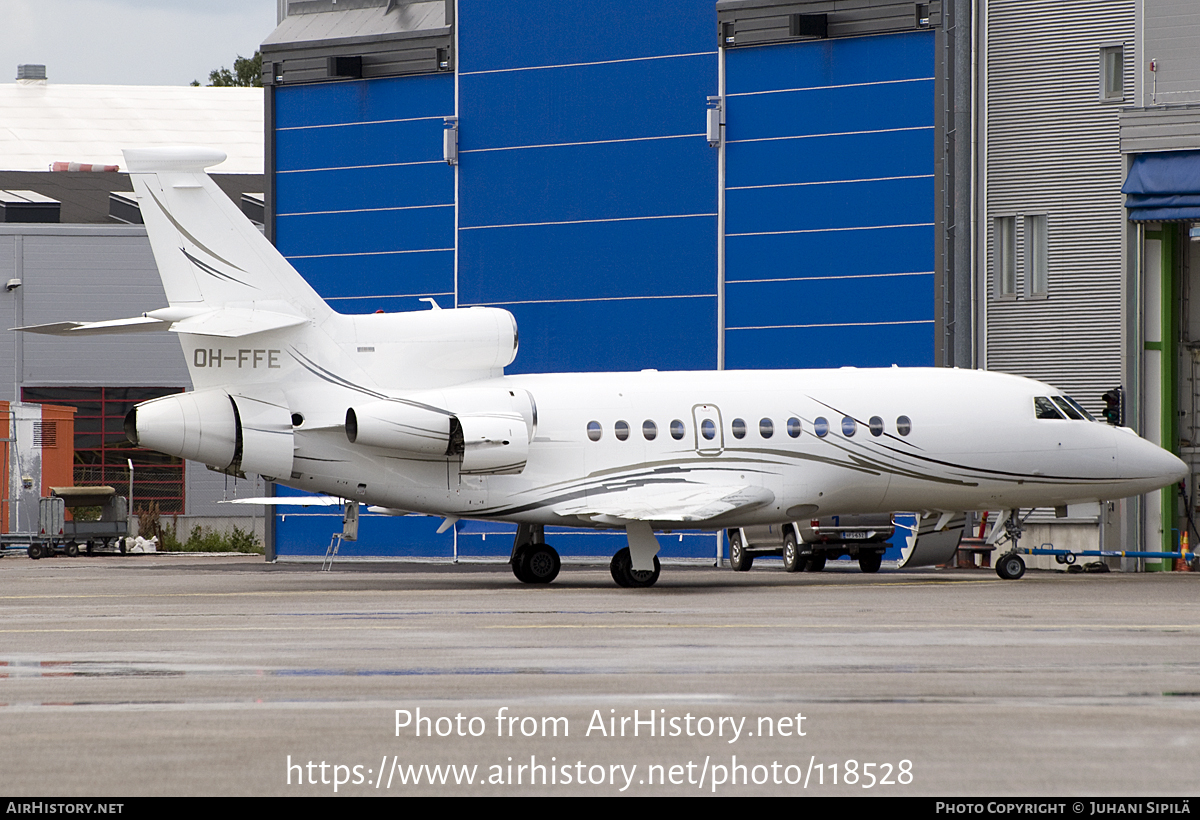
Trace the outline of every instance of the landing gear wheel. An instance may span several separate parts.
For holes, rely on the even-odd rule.
[[[1019,555],[1010,552],[1003,555],[998,559],[996,566],[997,575],[1002,579],[1007,580],[1015,580],[1022,577],[1026,569],[1024,561]]]
[[[824,570],[827,559],[825,555],[814,554],[809,557],[806,568],[806,571],[811,572],[820,572]]]
[[[559,555],[553,548],[546,544],[532,544],[525,546],[521,553],[523,566],[521,580],[526,583],[535,584],[548,584],[556,578],[561,568],[561,563]]]
[[[753,556],[747,553],[745,550],[740,533],[734,532],[729,535],[730,551],[730,565],[732,570],[741,572],[748,571],[751,567],[753,563]]]
[[[45,553],[43,546],[39,544],[31,544],[27,549],[27,554],[30,559],[37,560],[43,558]]]
[[[619,586],[627,588],[646,588],[654,585],[659,578],[661,566],[656,555],[653,559],[654,571],[641,571],[632,569],[632,558],[628,548],[624,548],[615,554],[610,564],[610,572],[614,580]]]
[[[860,569],[863,573],[875,573],[880,569],[882,561],[882,553],[876,552],[860,552],[858,556],[858,561]]]
[[[523,544],[515,549],[510,561],[511,568],[515,577],[523,583],[533,583],[533,580],[526,574],[527,558],[528,552],[532,545],[528,544]]]
[[[65,548],[65,554],[70,558],[78,557],[80,552],[78,544],[74,542],[69,542]]]
[[[789,533],[784,537],[782,556],[785,571],[791,573],[802,571],[806,565],[807,561],[799,555],[798,545],[794,534]]]

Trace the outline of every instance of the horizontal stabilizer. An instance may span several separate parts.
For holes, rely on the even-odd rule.
[[[774,499],[773,493],[765,488],[748,486],[737,487],[704,485],[671,485],[667,486],[638,486],[625,489],[614,489],[609,495],[593,496],[553,508],[555,513],[566,516],[631,521],[677,522],[692,523],[706,521],[736,510],[749,509],[771,503]]]
[[[308,321],[306,317],[269,311],[239,308],[228,308],[213,311],[184,319],[177,322],[170,328],[173,332],[216,337],[237,338],[267,331],[297,326]]]
[[[139,332],[145,331],[166,330],[170,323],[146,316],[96,322],[86,322],[68,321],[12,328],[9,330],[59,336],[80,336]]]
[[[208,311],[174,321],[157,318],[151,315],[122,319],[93,322],[60,322],[13,328],[11,330],[59,336],[78,336],[125,333],[160,330],[168,330],[179,333],[228,338],[239,338],[259,333],[301,325],[308,321],[306,317],[272,311],[243,308],[227,308]]]

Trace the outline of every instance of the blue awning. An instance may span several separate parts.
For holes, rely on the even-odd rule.
[[[1141,154],[1135,158],[1121,192],[1127,195],[1126,204],[1129,220],[1137,222],[1153,221],[1158,222],[1200,221],[1200,150]]]

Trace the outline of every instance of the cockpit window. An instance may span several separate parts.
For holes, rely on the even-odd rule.
[[[1062,397],[1072,406],[1082,414],[1087,420],[1095,422],[1097,420],[1075,400],[1068,396]]]
[[[1069,418],[1076,420],[1083,420],[1084,416],[1077,410],[1062,396],[1053,396],[1052,399],[1061,411]]]
[[[1037,397],[1034,399],[1036,419],[1053,419],[1060,420],[1064,417],[1056,408],[1054,403],[1047,397]]]

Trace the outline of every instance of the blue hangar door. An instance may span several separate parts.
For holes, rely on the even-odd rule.
[[[274,90],[276,245],[292,264],[339,313],[426,309],[419,298],[430,297],[446,308],[454,306],[455,170],[442,159],[443,118],[454,115],[455,80],[452,72],[422,75],[278,85]],[[438,518],[361,516],[359,540],[342,545],[341,555],[449,555],[453,548],[453,533],[437,534]],[[340,512],[326,508],[280,508],[275,519],[276,555],[323,555],[333,533],[341,530]]]
[[[364,78],[345,80],[315,74],[343,69],[314,50],[274,87],[276,244],[339,312],[423,309],[418,297],[433,296],[443,306],[495,305],[512,311],[520,325],[521,349],[509,372],[710,369],[717,365],[717,152],[708,146],[704,130],[706,98],[719,90],[715,9],[713,0],[674,0],[658,3],[539,0],[518,4],[458,0],[449,16],[450,70],[373,79],[370,54],[357,65]],[[362,517],[359,542],[343,547],[344,554],[466,555],[508,555],[513,528],[467,521],[438,536],[439,519]],[[275,547],[279,555],[322,554],[340,520],[325,510],[278,514]],[[547,535],[563,554],[609,555],[624,545],[624,536],[575,530]],[[668,555],[713,555],[714,536],[686,534],[663,540]],[[458,166],[442,160],[443,118],[458,117]]]
[[[726,366],[730,368],[933,365],[934,359],[935,259],[935,32],[923,31],[724,48],[726,124],[725,229]]]
[[[522,345],[510,373],[660,369],[710,369],[716,366],[717,158],[704,135],[705,99],[717,90],[716,14],[713,0],[670,0],[658,3],[537,0],[517,4],[480,0],[459,0],[459,165],[458,304],[501,306],[516,315]],[[547,540],[564,554],[611,555],[626,544],[623,532],[577,530],[547,531]],[[509,554],[512,526],[461,521],[457,532],[459,550],[467,554]],[[664,555],[713,555],[714,536],[689,533],[662,538]]]

